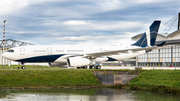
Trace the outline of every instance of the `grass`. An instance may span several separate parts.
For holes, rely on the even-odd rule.
[[[0,88],[4,88],[24,87],[62,87],[81,86],[102,86],[98,80],[92,73],[90,70],[86,70],[80,69],[81,70],[67,69],[48,69],[46,70],[0,70]]]
[[[32,65],[25,65],[26,69],[52,69],[57,68],[55,69],[62,68],[64,67],[54,67],[46,66]],[[16,65],[12,65],[10,66],[6,65],[2,66],[4,65],[0,65],[0,69],[18,69],[18,66]],[[21,69],[21,66],[20,67]]]
[[[161,91],[169,93],[180,93],[180,70],[148,70],[143,72],[139,75],[139,76],[128,83],[127,86],[128,86],[132,89],[142,89],[156,91]]]

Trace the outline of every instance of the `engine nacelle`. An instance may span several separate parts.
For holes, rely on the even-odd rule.
[[[67,63],[55,63],[49,62],[51,63],[48,63],[50,67],[67,67]]]
[[[88,59],[80,57],[72,57],[67,59],[67,63],[69,67],[80,67],[89,65],[91,61]]]

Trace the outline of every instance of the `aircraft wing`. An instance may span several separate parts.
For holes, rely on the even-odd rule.
[[[174,45],[164,45],[166,46],[156,47],[147,47],[143,48],[129,49],[119,50],[111,51],[103,52],[89,53],[85,54],[84,58],[85,57],[93,57],[93,58],[105,56],[112,55],[116,55],[120,53],[124,53],[135,52],[144,50],[148,52],[149,51],[159,49],[171,47]]]

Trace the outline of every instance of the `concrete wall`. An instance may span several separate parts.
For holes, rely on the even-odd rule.
[[[112,85],[123,84],[123,85],[127,83],[139,75],[115,75],[101,74],[96,74],[95,76],[98,78],[101,83],[101,84],[108,85]]]
[[[124,84],[123,85],[129,82],[136,77],[138,76],[136,75],[114,75],[114,85],[120,84]]]

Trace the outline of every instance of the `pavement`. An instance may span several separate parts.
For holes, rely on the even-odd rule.
[[[129,69],[134,70],[135,68],[135,66],[130,67],[122,66],[102,66],[101,69]],[[142,67],[142,69],[162,69],[175,70],[175,69],[180,70],[180,67]]]
[[[130,67],[122,66],[101,66],[101,69],[128,69],[135,70],[135,66]],[[142,67],[142,69],[159,69],[172,70],[176,70],[174,69],[179,70],[180,70],[180,67]],[[67,69],[77,69],[74,67],[70,67]]]

